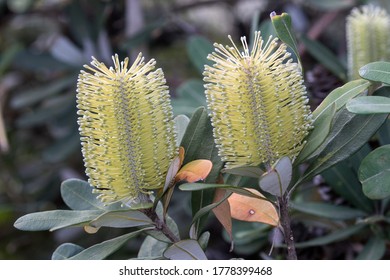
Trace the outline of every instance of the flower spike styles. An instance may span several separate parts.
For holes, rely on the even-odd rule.
[[[390,60],[390,38],[389,34],[390,26],[390,16],[385,9],[370,4],[352,9],[351,14],[347,17],[346,26],[347,45],[348,55],[348,70],[349,80],[359,79],[359,68],[371,62],[380,61],[386,61]]]
[[[271,164],[283,156],[288,156],[293,160],[303,147],[305,137],[312,126],[312,119],[305,87],[298,65],[291,60],[285,44],[279,44],[277,38],[270,37],[265,44],[259,32],[256,32],[252,49],[248,45],[245,37],[240,38],[243,46],[242,53],[230,38],[232,46],[224,46],[220,44],[214,44],[216,51],[209,55],[208,59],[214,62],[213,66],[205,66],[204,77],[208,107],[210,111],[215,140],[222,160],[226,162],[226,169],[247,165]]]
[[[93,58],[90,66],[85,66],[87,71],[82,70],[79,76],[77,87],[77,95],[78,121],[86,173],[89,178],[89,182],[100,194],[100,199],[107,203],[121,201],[125,203],[139,200],[142,194],[150,190],[162,188],[169,165],[178,152],[176,145],[172,109],[168,89],[163,73],[161,69],[155,70],[155,60],[145,63],[141,53],[130,67],[128,57],[121,63],[117,55],[113,57],[114,67],[109,67]]]

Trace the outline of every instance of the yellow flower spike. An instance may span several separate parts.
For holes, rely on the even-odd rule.
[[[259,32],[255,32],[253,48],[250,50],[245,37],[240,38],[244,49],[241,53],[230,37],[233,46],[224,46],[220,44],[214,44],[216,51],[209,55],[208,59],[214,62],[214,66],[205,66],[204,77],[207,101],[211,116],[214,136],[222,160],[226,162],[226,169],[234,168],[245,165],[257,165],[261,163],[271,164],[284,155],[294,159],[304,145],[304,139],[312,125],[312,119],[302,75],[297,64],[291,60],[285,44],[279,44],[277,38],[270,37],[265,44]]]
[[[179,154],[176,146],[173,116],[169,93],[163,73],[161,69],[155,70],[155,61],[144,62],[141,53],[130,67],[128,57],[121,63],[117,55],[113,57],[114,67],[109,67],[93,58],[90,66],[85,66],[87,71],[82,70],[79,76],[77,87],[78,121],[82,145],[82,151],[89,183],[100,193],[100,199],[106,203],[120,201],[125,203],[139,200],[141,194],[150,190],[162,188],[170,162]]]
[[[365,5],[361,7],[353,9],[347,18],[346,25],[347,46],[348,52],[348,76],[351,81],[360,77],[358,72],[361,67],[371,62],[378,61],[386,61],[390,60],[390,38],[389,34],[390,26],[390,17],[386,10],[372,5]]]

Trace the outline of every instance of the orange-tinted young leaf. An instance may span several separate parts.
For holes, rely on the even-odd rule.
[[[230,206],[227,200],[226,200],[212,210],[216,217],[225,229],[229,236],[231,241],[233,242],[232,231],[232,223],[230,211]],[[214,203],[219,201],[225,197],[226,191],[225,189],[220,188],[216,188],[215,191],[214,199]]]
[[[184,147],[180,146],[179,149],[180,167],[181,166],[184,160],[185,155],[185,151]]]
[[[277,226],[279,222],[279,217],[277,212],[275,208],[271,202],[264,200],[246,196],[233,193],[228,199],[230,206],[231,214],[232,218],[239,220],[251,222],[259,222],[268,224],[273,226]],[[259,196],[265,197],[261,193],[256,190],[252,189],[246,189],[249,191]]]
[[[200,160],[195,160],[188,163],[182,167],[176,175],[175,180],[177,182],[182,181],[191,182],[189,183],[196,182],[202,180],[203,180],[207,177],[210,172],[212,168],[212,163],[210,160],[198,159]]]

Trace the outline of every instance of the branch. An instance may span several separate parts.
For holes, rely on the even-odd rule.
[[[287,259],[292,260],[297,260],[297,256],[295,247],[295,243],[292,230],[291,229],[291,224],[289,214],[288,206],[288,202],[289,198],[287,192],[281,197],[278,197],[279,206],[280,212],[280,221],[282,228],[286,245],[287,245]]]
[[[156,226],[156,229],[160,231],[169,239],[173,242],[175,243],[179,241],[181,240],[171,231],[171,230],[166,223],[159,218],[155,211],[151,208],[147,209],[143,209],[145,210],[143,211],[148,217],[152,219]]]

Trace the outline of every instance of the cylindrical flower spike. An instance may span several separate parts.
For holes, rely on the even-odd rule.
[[[270,165],[283,156],[288,156],[293,160],[304,145],[304,139],[312,125],[312,119],[302,75],[297,64],[292,62],[284,44],[278,44],[278,40],[271,37],[265,44],[261,37],[260,32],[256,32],[252,49],[248,46],[245,37],[241,38],[243,53],[239,50],[230,37],[233,46],[223,46],[219,44],[214,44],[216,51],[209,55],[208,59],[216,63],[212,66],[205,66],[204,77],[208,107],[211,112],[211,117],[215,139],[222,160],[226,162],[226,169],[247,165],[257,165],[263,163]]]
[[[92,67],[85,65],[86,71],[82,70],[79,76],[77,87],[78,121],[81,138],[84,161],[89,182],[100,194],[100,199],[104,202],[110,202],[121,201],[125,203],[137,200],[146,191],[163,187],[169,164],[178,152],[175,139],[173,116],[169,93],[163,73],[161,69],[155,70],[155,60],[145,63],[141,53],[131,67],[127,58],[120,63],[117,55],[113,57],[114,67],[109,67],[93,58],[91,63]]]
[[[349,80],[357,79],[360,77],[358,72],[361,67],[371,62],[378,61],[386,61],[390,60],[390,38],[389,34],[390,26],[390,17],[386,10],[373,5],[365,5],[361,7],[353,9],[347,18],[346,25],[347,46],[348,54],[348,72]]]

